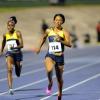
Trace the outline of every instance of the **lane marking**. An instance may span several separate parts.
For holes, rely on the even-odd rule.
[[[70,86],[62,90],[64,92],[69,90],[73,88],[83,84],[87,82],[97,78],[100,77],[100,73],[98,74],[97,74],[84,80]],[[52,95],[45,97],[39,100],[45,100],[53,96],[58,94],[58,92],[53,93]]]
[[[77,62],[81,61],[79,62],[83,61],[81,62],[87,62],[91,63],[91,59],[90,59],[86,57],[81,57],[83,58],[76,58],[78,59],[72,58],[67,60],[67,62],[65,59],[65,63]],[[35,63],[31,64],[33,63],[29,64],[28,64],[27,60],[25,63],[25,61],[21,62],[23,63],[23,68],[25,68],[25,67],[38,64],[43,63],[43,61],[42,61],[38,60],[40,61],[35,61]],[[2,69],[1,71],[0,69],[0,73],[4,73],[6,70],[7,69]],[[99,57],[100,58],[99,56],[98,60],[93,58],[93,61],[99,61]],[[32,61],[34,60],[30,60],[30,62]],[[5,65],[6,67],[6,62]]]
[[[74,69],[68,70],[70,71],[65,71],[63,75],[64,75],[77,71],[85,68],[90,67],[93,65],[96,65],[94,64],[100,63],[100,62],[95,62],[95,63],[84,65],[80,67]],[[38,81],[34,82],[24,85],[21,86],[17,88],[16,88],[12,90],[17,90],[28,87],[34,85],[35,85],[48,80],[49,79],[45,78],[43,79],[42,79]],[[7,91],[0,93],[0,95],[3,95],[9,92]],[[57,77],[55,76],[54,74],[53,78]]]
[[[36,69],[36,71],[32,71],[26,72],[21,74],[21,76],[24,76],[35,73],[36,72],[43,71],[45,69],[43,68],[39,68],[41,69]],[[67,61],[65,61],[66,64],[71,63],[78,61],[79,60],[72,59],[74,60],[69,61],[71,60]],[[32,65],[32,66],[37,64],[37,62],[34,64],[30,64],[24,65],[23,69],[24,68],[28,66]],[[7,80],[6,76],[5,78],[0,79],[0,82],[6,81]],[[17,78],[15,74],[13,77],[13,79]],[[38,64],[44,63],[42,62],[38,62]],[[6,71],[6,70],[7,69],[3,70]],[[81,60],[83,61],[82,58]],[[96,62],[98,62],[97,60]],[[84,66],[84,65],[83,64],[83,66]]]
[[[39,69],[38,69],[27,72],[21,74],[21,77],[24,76],[32,74],[45,70],[45,68],[41,68]],[[6,78],[2,78],[1,80],[0,78],[0,82],[6,81],[8,79]],[[18,77],[15,75],[14,74],[13,79],[16,79]]]
[[[29,63],[23,64],[22,68],[23,67],[24,68],[28,66],[29,66],[33,65],[31,66],[38,64],[43,63],[43,61],[39,62],[40,61],[33,63],[35,64]],[[1,71],[0,69],[0,73],[3,73],[7,71],[7,69],[2,69]],[[6,67],[6,64],[5,65]]]

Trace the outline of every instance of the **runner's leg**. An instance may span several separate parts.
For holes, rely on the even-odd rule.
[[[18,78],[19,77],[20,77],[22,67],[22,63],[21,65],[20,61],[16,61],[15,64],[15,72]]]
[[[11,89],[10,94],[14,94],[12,92],[12,84],[13,80],[12,73],[13,67],[12,66],[13,62],[13,58],[11,56],[7,56],[6,60],[7,62],[7,66],[8,76],[7,74],[8,78],[8,84],[10,91]]]
[[[58,85],[58,100],[61,100],[62,94],[63,81],[63,76],[62,78],[63,72],[63,68],[64,68],[62,64],[62,66],[58,66],[57,63],[55,67],[56,74]]]
[[[22,52],[18,52],[20,53],[16,53],[14,56],[15,69],[15,74],[16,72],[17,77],[20,77],[22,66],[22,61],[23,55],[22,57]]]
[[[52,79],[53,70],[54,62],[50,57],[46,57],[45,61],[45,65],[47,73],[49,83],[48,86],[48,90],[51,90],[53,82]],[[49,91],[47,91],[48,93],[49,95]]]

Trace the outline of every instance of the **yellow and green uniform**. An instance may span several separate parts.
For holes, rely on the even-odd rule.
[[[11,47],[13,47],[13,48],[18,46],[19,44],[19,39],[15,30],[13,34],[6,33],[5,35],[6,39],[7,51],[11,51],[11,52],[15,51],[19,51],[19,49],[13,49],[12,51]]]
[[[48,33],[48,38],[49,46],[48,51],[45,57],[46,59],[46,57],[50,57],[54,62],[55,60],[55,65],[59,66],[64,65],[64,43],[63,45],[60,41],[59,43],[56,39],[58,34],[63,41],[64,39],[64,34],[63,30],[62,30],[57,33],[54,32],[53,28],[49,30],[51,31]]]
[[[13,34],[6,33],[5,35],[6,39],[6,44],[7,48],[6,57],[10,56],[14,59],[15,63],[17,61],[22,61],[23,57],[21,50],[22,49],[16,49],[16,48],[19,44],[19,39],[17,35],[17,33],[15,30]],[[13,47],[13,49],[10,48]],[[15,50],[14,48],[15,46]]]
[[[53,31],[53,28],[51,28],[49,33],[48,34],[49,50],[50,55],[51,54],[58,55],[62,54],[64,51],[64,43],[63,45],[60,41],[59,43],[56,39],[58,34],[63,41],[64,37],[64,33],[63,30],[60,31],[56,33]]]

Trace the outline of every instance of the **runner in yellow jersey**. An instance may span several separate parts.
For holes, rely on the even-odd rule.
[[[71,41],[69,32],[64,30],[62,26],[62,25],[65,21],[65,18],[63,14],[56,14],[54,17],[53,22],[54,20],[54,27],[46,30],[46,31],[42,39],[41,40],[39,47],[40,48],[35,49],[35,52],[39,53],[41,48],[44,43],[47,37],[48,39],[48,49],[47,53],[45,57],[45,63],[48,79],[49,83],[47,88],[46,91],[47,94],[51,94],[52,84],[53,86],[52,75],[53,67],[55,67],[56,74],[58,85],[58,100],[61,100],[62,96],[63,79],[62,77],[64,68],[64,46],[72,47],[71,46]]]
[[[22,35],[20,31],[16,31],[15,29],[15,25],[17,22],[17,20],[15,16],[13,16],[11,17],[10,18],[8,21],[7,24],[8,33],[7,31],[4,35],[3,33],[3,38],[2,43],[1,50],[0,54],[2,54],[6,45],[7,49],[6,56],[7,69],[8,73],[8,78],[9,92],[10,94],[14,94],[13,93],[12,85],[13,79],[12,75],[13,65],[15,66],[15,70],[17,77],[20,77],[21,70],[22,64],[21,65],[22,57],[23,57],[22,54],[21,48],[23,48],[23,40]]]

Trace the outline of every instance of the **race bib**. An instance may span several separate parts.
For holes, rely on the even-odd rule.
[[[49,53],[61,52],[62,51],[61,44],[60,42],[52,42],[50,43],[49,44]]]
[[[7,41],[7,47],[8,51],[12,51],[11,48],[11,47],[15,48],[13,47],[17,47],[17,44],[15,40],[10,40],[12,41]]]

